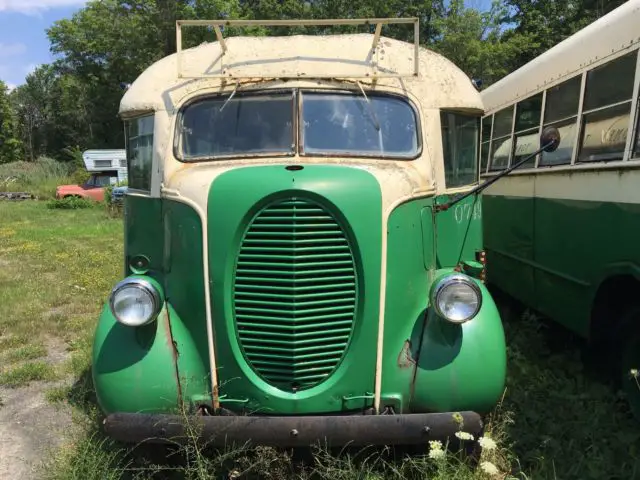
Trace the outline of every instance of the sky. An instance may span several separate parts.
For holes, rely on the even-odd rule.
[[[38,65],[51,62],[54,58],[49,49],[50,45],[45,31],[56,21],[65,18],[69,18],[87,2],[83,0],[0,0],[0,77],[11,89],[24,82],[25,76],[34,70]],[[487,8],[491,0],[466,0],[465,5],[477,8]]]
[[[35,69],[38,65],[51,62],[53,57],[49,50],[50,45],[45,31],[57,20],[71,17],[73,13],[83,6],[85,0],[0,0],[0,78],[11,88],[23,83],[26,75]]]

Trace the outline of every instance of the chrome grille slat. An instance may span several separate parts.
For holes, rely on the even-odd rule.
[[[356,309],[357,278],[352,248],[342,226],[329,211],[322,206],[306,199],[291,198],[268,206],[256,215],[246,231],[238,254],[234,276],[234,314],[239,341],[249,365],[267,382],[285,391],[298,391],[317,385],[329,376],[341,361],[352,333]]]

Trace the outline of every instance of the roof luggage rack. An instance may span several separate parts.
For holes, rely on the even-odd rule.
[[[254,65],[260,61],[230,63],[225,66],[224,60],[233,55],[223,34],[223,27],[240,27],[273,26],[285,27],[310,26],[375,25],[372,44],[365,58],[337,58],[337,54],[329,57],[303,57],[295,56],[285,59],[293,62],[306,61],[320,61],[334,63],[344,62],[349,65],[357,64],[361,68],[351,71],[345,69],[338,74],[321,75],[322,77],[339,78],[392,78],[415,77],[419,76],[419,19],[415,17],[403,18],[330,19],[304,20],[176,20],[176,38],[178,78],[224,78],[235,79],[249,77],[253,79],[282,78],[319,78],[317,73],[306,73],[299,70],[289,71],[285,69],[276,75],[255,73],[247,74],[234,74],[233,69],[239,66]],[[374,62],[383,26],[393,24],[414,24],[414,49],[413,68],[410,73],[400,73],[386,69],[379,69],[377,60]],[[204,71],[194,75],[188,75],[184,73],[183,68],[182,28],[195,26],[213,27],[220,49],[220,53]],[[264,58],[264,63],[273,63],[274,58]],[[344,54],[351,49],[346,49],[340,54]]]

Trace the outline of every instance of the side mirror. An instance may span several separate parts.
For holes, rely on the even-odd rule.
[[[540,147],[543,151],[547,152],[551,152],[555,151],[558,147],[560,143],[560,134],[558,128],[551,126],[549,126],[544,128],[541,134],[540,139]]]

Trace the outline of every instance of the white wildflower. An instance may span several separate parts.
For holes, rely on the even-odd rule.
[[[435,440],[433,441],[429,441],[429,445],[431,449],[443,450],[443,445],[441,441]]]
[[[485,435],[485,436],[482,437],[478,439],[478,442],[481,447],[489,451],[494,450],[497,446],[496,442],[492,439]]]
[[[456,437],[462,440],[469,440],[473,441],[474,439],[473,435],[467,432],[459,431],[455,433],[455,435]]]
[[[630,376],[634,378],[636,378],[640,375],[639,374],[637,369],[631,369],[630,372]]]
[[[492,463],[488,461],[484,461],[480,463],[480,465],[481,469],[486,473],[490,475],[497,475],[499,472],[498,468]]]
[[[442,443],[440,441],[434,440],[436,441],[429,441],[430,450],[429,453],[429,458],[434,459],[440,459],[444,458],[445,454]]]
[[[442,450],[435,449],[431,449],[429,452],[429,458],[436,460],[437,460],[441,459],[445,457],[445,452]]]

